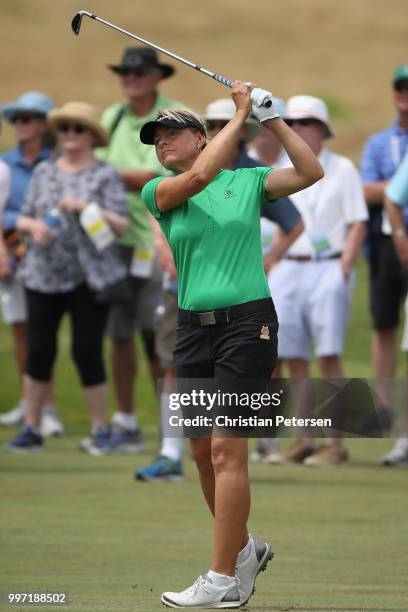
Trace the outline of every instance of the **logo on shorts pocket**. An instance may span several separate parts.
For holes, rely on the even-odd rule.
[[[270,336],[269,327],[267,326],[262,326],[261,328],[260,339],[265,340],[270,340]]]

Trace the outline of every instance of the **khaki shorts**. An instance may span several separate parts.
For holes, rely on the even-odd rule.
[[[161,365],[163,369],[172,369],[175,367],[173,357],[176,341],[177,310],[178,308],[177,295],[169,291],[164,291],[164,304],[165,310],[156,327],[156,351],[159,357]]]
[[[156,309],[162,298],[162,272],[160,267],[155,261],[152,277],[148,279],[139,278],[130,276],[132,291],[132,300],[126,303],[113,305],[110,309],[107,327],[107,334],[111,339],[122,340],[132,337],[135,332],[149,329],[153,329]]]

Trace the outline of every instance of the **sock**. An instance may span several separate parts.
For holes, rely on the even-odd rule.
[[[161,447],[159,455],[167,457],[174,461],[180,461],[182,457],[183,447],[183,442],[181,438],[169,438],[165,437],[167,438],[163,438]]]
[[[237,564],[240,564],[244,562],[249,556],[251,549],[251,539],[249,538],[247,543],[245,547],[239,552],[237,559]]]
[[[162,438],[161,448],[159,454],[167,457],[175,461],[181,460],[183,449],[183,443],[182,438],[172,437],[167,437],[171,431],[171,427],[169,425],[169,418],[170,414],[169,405],[169,393],[162,392],[160,396],[160,418]]]
[[[138,422],[137,417],[133,414],[126,413],[117,411],[113,415],[112,420],[112,424],[129,431],[134,431],[138,429]]]
[[[215,586],[222,587],[226,587],[237,583],[235,577],[231,576],[224,575],[213,571],[214,570],[208,570],[207,575],[211,581]]]

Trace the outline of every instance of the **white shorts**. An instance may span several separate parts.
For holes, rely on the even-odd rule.
[[[0,281],[0,296],[3,313],[3,318],[6,324],[11,324],[21,322],[25,322],[27,319],[27,313],[25,291],[23,286],[20,281],[19,281],[14,278],[11,282]]]
[[[342,353],[348,319],[355,276],[354,271],[346,282],[343,276],[339,259],[324,261],[299,262],[285,259],[271,271],[268,280],[279,321],[278,344],[278,355],[280,359],[297,358],[310,360],[314,344],[316,356],[320,357],[338,355]]]
[[[404,303],[404,322],[403,335],[401,345],[401,349],[406,352],[408,352],[408,294],[407,296]]]

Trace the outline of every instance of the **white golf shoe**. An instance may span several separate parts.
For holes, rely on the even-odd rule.
[[[219,587],[213,584],[207,575],[203,576],[199,576],[192,586],[180,592],[166,592],[162,594],[161,599],[162,603],[169,607],[176,608],[215,608],[219,609],[236,608],[240,608],[240,597],[237,584],[235,583],[226,587]]]
[[[19,426],[23,424],[25,413],[25,403],[22,399],[19,404],[18,404],[8,412],[0,414],[0,425],[9,426]]]
[[[241,606],[245,605],[255,591],[255,581],[258,574],[266,569],[268,562],[274,557],[269,544],[250,536],[250,544],[251,548],[250,553],[246,560],[236,566],[236,578],[238,578],[238,587]]]

